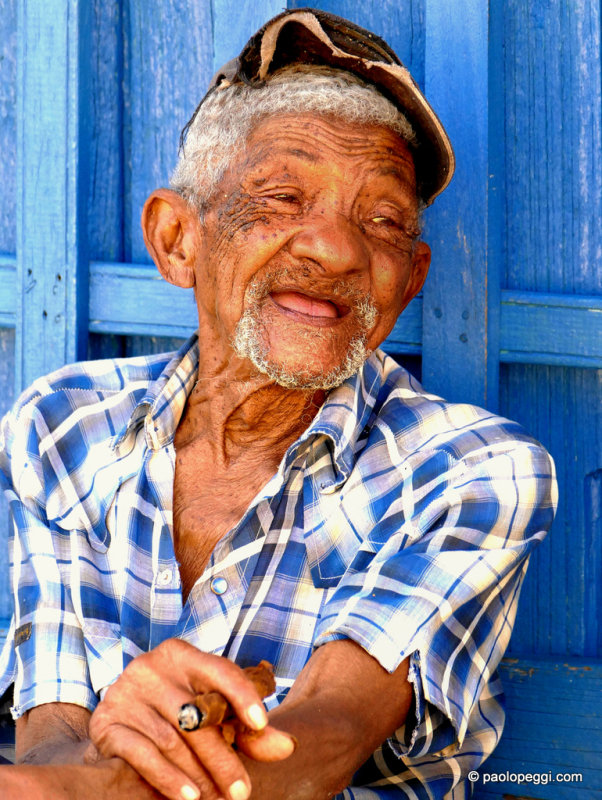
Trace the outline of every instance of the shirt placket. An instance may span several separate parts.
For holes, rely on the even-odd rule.
[[[222,655],[232,639],[236,629],[244,626],[240,619],[248,589],[248,582],[255,572],[255,567],[268,529],[273,516],[270,504],[282,485],[282,475],[276,475],[266,487],[264,496],[251,504],[239,522],[216,546],[202,575],[193,586],[178,626],[177,635],[208,653]]]
[[[182,603],[180,575],[173,542],[173,487],[175,468],[175,450],[172,442],[164,443],[159,438],[159,428],[150,415],[146,419],[146,435],[149,448],[145,462],[145,466],[148,482],[154,496],[156,511],[152,535],[152,583],[150,591],[150,613],[151,619],[149,649],[153,648],[169,637],[175,635],[176,625],[181,613]]]

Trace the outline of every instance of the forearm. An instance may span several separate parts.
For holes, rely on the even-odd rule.
[[[17,766],[0,767],[0,782],[3,800],[47,800],[50,796],[54,800],[116,800],[121,797],[130,800],[153,800],[160,797],[128,764],[117,758],[104,760],[94,763],[86,763],[86,753],[96,753],[88,737],[89,710],[69,704],[46,704],[33,709],[17,721]]]
[[[244,759],[252,782],[253,800],[326,800],[349,785],[354,773],[384,740],[403,724],[411,703],[412,689],[407,680],[407,659],[391,676],[363,650],[351,641],[343,640],[318,649],[281,705],[270,713],[270,723],[296,736],[298,744],[294,754],[285,761],[270,764]]]
[[[60,765],[21,765],[0,767],[0,782],[3,800],[46,800],[50,797],[54,800],[114,800],[160,800],[161,796],[150,787],[124,762],[119,759],[111,759],[94,766],[87,766],[70,764]]]

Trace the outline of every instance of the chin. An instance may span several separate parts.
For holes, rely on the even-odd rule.
[[[319,341],[295,342],[294,352],[278,352],[287,349],[282,347],[271,347],[265,340],[269,338],[253,316],[245,314],[238,323],[232,345],[238,356],[249,360],[258,372],[265,375],[284,388],[302,390],[332,390],[357,373],[371,352],[366,345],[365,336],[357,336],[351,339],[344,348],[340,358],[334,364],[331,356],[320,360],[319,354],[323,349],[332,356],[332,342]]]

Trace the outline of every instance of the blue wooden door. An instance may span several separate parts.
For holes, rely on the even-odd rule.
[[[547,446],[557,462],[561,506],[552,532],[532,560],[508,657],[502,665],[508,696],[508,723],[500,746],[482,770],[474,789],[478,798],[602,798],[601,732],[602,640],[602,296],[602,171],[600,6],[585,0],[501,0],[488,4],[483,0],[335,0],[315,4],[372,28],[392,44],[424,88],[449,131],[457,152],[458,170],[450,188],[427,213],[425,235],[433,249],[433,267],[423,294],[403,314],[386,345],[433,390],[451,399],[479,403],[519,420]],[[0,1],[0,412],[9,407],[15,392],[42,373],[76,358],[166,350],[195,328],[193,297],[161,282],[145,251],[139,225],[142,202],[154,187],[166,184],[174,162],[179,132],[198,102],[214,69],[234,54],[258,25],[283,8],[281,0],[244,4],[230,0],[45,0]],[[7,563],[0,558],[0,634],[10,614]],[[540,775],[538,781],[494,780],[519,773]],[[6,506],[0,501],[0,540],[6,540]],[[581,773],[580,783],[559,782],[556,775]]]

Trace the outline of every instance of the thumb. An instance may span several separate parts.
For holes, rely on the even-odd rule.
[[[269,725],[261,731],[254,731],[241,725],[236,735],[236,744],[238,749],[252,759],[264,762],[273,762],[286,759],[294,752],[297,746],[297,739],[290,734]]]

